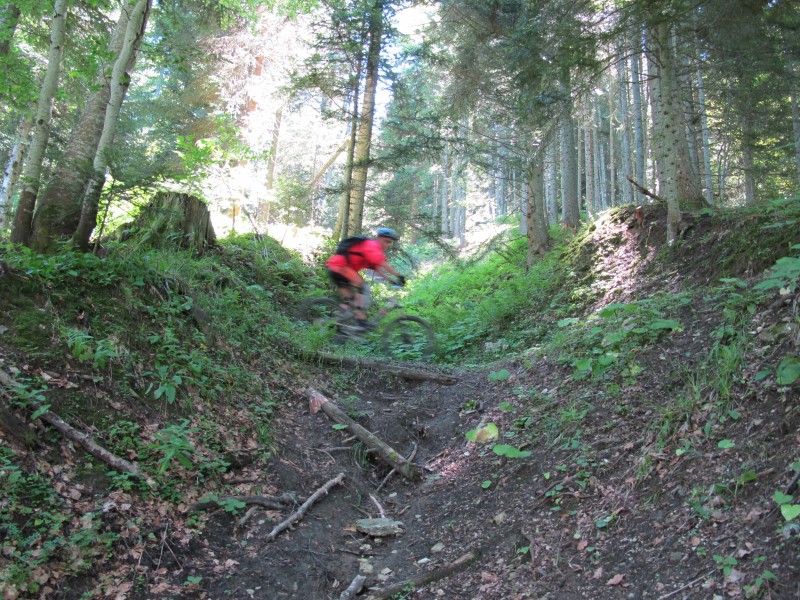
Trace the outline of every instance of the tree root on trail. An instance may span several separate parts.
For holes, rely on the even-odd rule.
[[[35,410],[34,416],[44,421],[54,427],[66,438],[82,447],[86,451],[121,473],[127,473],[143,480],[151,487],[155,485],[154,481],[142,471],[138,464],[126,460],[113,454],[93,441],[87,434],[73,427],[64,421],[57,415],[49,410],[43,410],[42,406],[34,402],[32,405]],[[13,389],[17,384],[5,371],[0,370],[0,384]]]
[[[411,579],[407,579],[391,586],[377,590],[372,590],[366,598],[366,600],[386,600],[403,591],[410,587],[413,588],[418,588],[450,576],[466,568],[478,559],[481,554],[480,550],[475,549],[468,552],[452,562],[440,568]]]
[[[458,377],[439,372],[427,370],[422,368],[406,366],[379,360],[366,358],[346,357],[324,352],[319,352],[313,355],[328,364],[347,365],[382,371],[401,378],[420,381],[429,381],[446,385],[453,385],[460,381]]]
[[[362,442],[377,453],[380,458],[391,466],[410,481],[417,482],[422,478],[415,465],[404,458],[395,450],[365,428],[357,423],[321,393],[313,389],[309,388],[302,391],[309,400],[309,408],[312,415],[321,410],[335,422],[344,425]]]
[[[281,510],[297,504],[296,499],[290,494],[284,494],[280,496],[233,496],[201,501],[191,504],[186,510],[187,513],[221,509],[226,501],[231,501],[240,502],[249,505],[257,505],[268,509]]]
[[[288,518],[274,527],[267,537],[267,541],[274,541],[278,534],[292,526],[296,521],[300,520],[308,509],[322,496],[328,492],[330,488],[342,482],[344,478],[344,473],[340,473],[338,476],[330,480],[321,487],[304,502],[303,505]]]

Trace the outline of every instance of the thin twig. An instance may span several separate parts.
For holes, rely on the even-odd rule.
[[[342,482],[344,478],[344,473],[340,473],[337,477],[329,481],[320,488],[301,505],[299,509],[293,513],[290,517],[276,526],[267,537],[267,541],[274,541],[278,534],[284,530],[289,528],[295,522],[302,518],[305,513],[320,497],[328,492],[331,487]]]
[[[373,494],[369,494],[370,499],[371,499],[378,509],[381,518],[386,518],[385,512],[383,508],[376,498]]]
[[[658,600],[664,600],[677,594],[693,586],[700,581],[715,572],[712,569],[694,580],[675,590],[667,594],[660,596]]]

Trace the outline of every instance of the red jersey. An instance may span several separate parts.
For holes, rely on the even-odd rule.
[[[337,254],[332,256],[326,261],[326,265],[339,267],[344,266],[348,266],[357,271],[364,269],[374,269],[387,261],[381,243],[373,239],[368,239],[351,247],[346,255]]]

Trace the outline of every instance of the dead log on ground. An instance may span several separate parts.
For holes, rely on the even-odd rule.
[[[410,481],[416,482],[421,479],[420,473],[415,466],[404,458],[396,451],[372,433],[352,419],[332,402],[319,392],[310,388],[303,392],[309,400],[310,413],[314,414],[320,410],[337,423],[344,425],[362,442],[372,449],[386,462]]]
[[[64,421],[56,414],[48,410],[43,410],[37,403],[33,403],[33,407],[36,411],[34,415],[54,427],[66,438],[80,446],[85,450],[117,471],[130,474],[145,481],[151,487],[156,483],[142,471],[138,464],[133,463],[115,455],[95,442],[85,433],[76,429]],[[12,388],[18,384],[4,371],[0,369],[0,383],[7,387]]]
[[[340,473],[338,476],[330,480],[310,496],[306,502],[286,520],[275,526],[267,537],[267,541],[274,541],[278,534],[289,527],[297,521],[301,519],[305,513],[320,497],[328,492],[330,488],[342,482],[344,478],[344,473]]]
[[[391,363],[379,360],[365,358],[345,357],[323,352],[319,352],[315,355],[327,364],[348,365],[382,371],[398,377],[412,380],[425,381],[429,381],[446,385],[452,385],[460,381],[457,377],[443,373]]]
[[[480,550],[472,550],[450,563],[440,568],[417,577],[405,580],[391,586],[381,589],[371,591],[365,600],[386,600],[403,591],[410,587],[414,589],[421,587],[450,576],[464,569],[477,560],[480,556]]]
[[[296,499],[290,494],[284,494],[280,496],[233,496],[207,500],[203,500],[192,504],[186,510],[187,513],[219,509],[227,501],[233,501],[242,503],[246,505],[257,505],[268,509],[281,510],[296,504]]]

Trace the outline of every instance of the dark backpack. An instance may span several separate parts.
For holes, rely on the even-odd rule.
[[[338,243],[335,254],[345,256],[349,262],[349,254],[361,255],[361,253],[351,251],[351,249],[358,244],[369,239],[367,236],[361,235],[357,235],[346,238]]]

